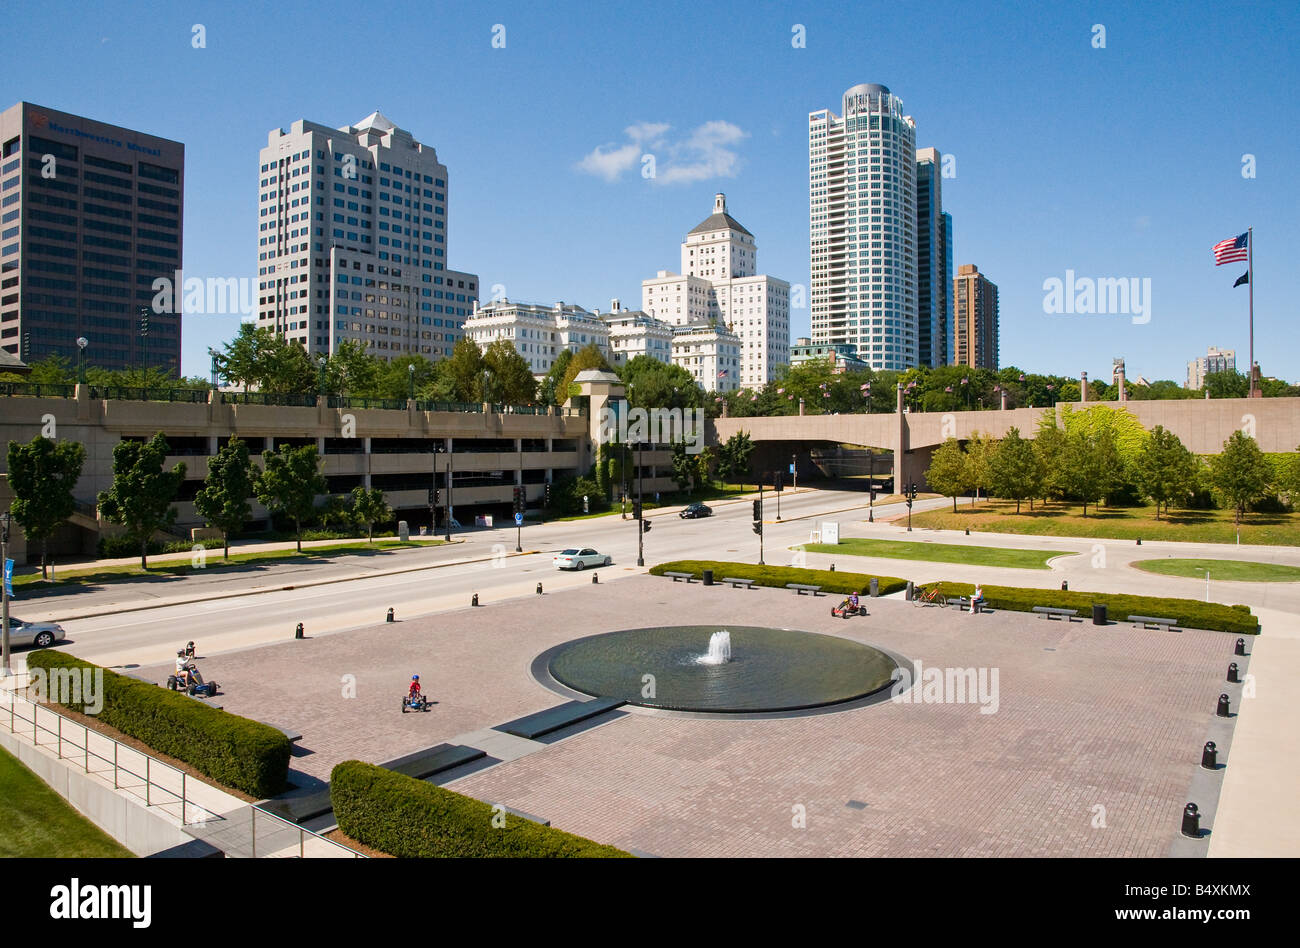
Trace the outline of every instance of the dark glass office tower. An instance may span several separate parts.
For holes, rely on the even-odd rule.
[[[181,345],[180,312],[154,312],[155,279],[174,280],[182,265],[184,146],[180,143],[22,101],[0,114],[0,348],[29,362],[57,353],[76,365],[79,337],[86,339],[85,364],[115,369],[145,364],[179,373]]]

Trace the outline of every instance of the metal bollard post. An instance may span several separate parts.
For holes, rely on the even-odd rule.
[[[304,628],[303,623],[299,622],[296,627],[294,639],[296,640],[300,640],[304,638]]]
[[[835,565],[833,562],[830,564],[829,571],[831,572],[835,572]]]
[[[1136,545],[1142,545],[1142,541],[1140,537],[1136,539]]]
[[[394,607],[389,607],[387,611],[386,622],[391,623],[395,622]]]
[[[479,597],[478,593],[472,594],[471,606],[475,607],[479,606]]]
[[[1239,683],[1238,668],[1237,664],[1234,662],[1229,665],[1227,676],[1227,681],[1231,683]]]
[[[543,595],[543,583],[539,582],[536,587],[536,595]]]
[[[1235,643],[1234,654],[1240,656],[1246,656],[1245,647],[1245,642],[1243,638],[1238,638]]]
[[[1216,715],[1222,717],[1230,717],[1229,702],[1229,696],[1225,693],[1219,696],[1217,706]]]
[[[592,578],[592,584],[598,584],[598,573],[593,573]]]
[[[1068,591],[1068,581],[1063,580],[1060,587],[1062,591]]]
[[[1203,768],[1211,770],[1217,769],[1217,749],[1214,741],[1209,741],[1204,745],[1201,765]]]
[[[1197,807],[1195,803],[1189,802],[1183,811],[1181,831],[1182,835],[1192,838],[1200,838],[1200,828],[1199,823],[1200,815]]]

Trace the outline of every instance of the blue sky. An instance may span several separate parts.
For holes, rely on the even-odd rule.
[[[1256,235],[1256,355],[1265,374],[1300,379],[1300,333],[1295,332],[1300,141],[1296,4],[942,3],[913,4],[731,3],[136,3],[70,4],[10,3],[0,50],[6,69],[0,102],[26,100],[182,141],[186,144],[185,275],[256,278],[258,153],[270,130],[303,118],[341,127],[377,109],[435,149],[450,171],[449,266],[479,273],[486,297],[498,283],[512,299],[607,308],[612,297],[639,306],[641,279],[679,266],[679,242],[710,211],[714,191],[726,191],[730,211],[758,238],[759,270],[801,285],[809,280],[806,114],[839,105],[843,91],[861,81],[887,84],[917,121],[917,142],[956,156],[956,176],[944,181],[943,205],[954,215],[955,264],[976,263],[1001,289],[1001,363],[1041,371],[1108,376],[1112,357],[1125,357],[1130,377],[1184,379],[1186,362],[1212,345],[1235,348],[1245,368],[1248,291],[1230,286],[1245,266],[1214,267],[1210,246],[1253,225]],[[1081,277],[1150,278],[1151,322],[1138,325],[1128,316],[1045,315],[1043,281],[1071,270]],[[206,375],[206,348],[232,336],[239,317],[186,316],[183,371]],[[655,153],[657,178],[643,179],[636,151]],[[807,308],[792,312],[793,335],[808,333]],[[192,48],[193,25],[206,28],[206,49]],[[1245,154],[1255,155],[1257,177],[1241,176]],[[1094,23],[1105,26],[1105,49],[1093,48]],[[806,28],[806,48],[792,47],[794,25]],[[505,26],[505,49],[492,46],[495,25]]]

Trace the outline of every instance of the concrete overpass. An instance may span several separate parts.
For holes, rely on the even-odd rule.
[[[811,449],[842,445],[882,448],[899,460],[890,473],[884,461],[879,472],[883,476],[892,473],[894,492],[901,492],[903,485],[914,482],[921,486],[934,450],[950,436],[964,442],[978,433],[1001,439],[1014,426],[1027,438],[1033,438],[1046,407],[948,412],[904,412],[901,390],[895,413],[715,418],[711,423],[708,443],[719,443],[744,430],[755,443],[754,471],[786,470],[793,457],[799,457],[799,474],[805,474]],[[1159,425],[1175,433],[1193,454],[1216,454],[1234,430],[1243,429],[1256,438],[1262,451],[1272,453],[1296,451],[1300,445],[1300,398],[1242,398],[1058,403],[1054,409],[1059,425],[1066,404],[1075,412],[1101,404],[1130,411],[1148,431]]]

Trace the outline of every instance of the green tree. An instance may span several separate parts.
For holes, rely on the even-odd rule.
[[[1209,391],[1209,398],[1243,398],[1248,396],[1249,390],[1249,379],[1245,374],[1235,370],[1225,370],[1207,374],[1204,380],[1204,390]]]
[[[539,391],[539,399],[543,404],[552,405],[562,404],[567,396],[561,396],[559,390],[573,356],[572,350],[565,349],[558,355],[541,383]]]
[[[976,432],[967,442],[965,459],[966,465],[966,480],[975,492],[972,504],[978,499],[980,490],[983,489],[987,498],[992,482],[992,458],[998,444],[987,435]]]
[[[1087,517],[1087,505],[1095,502],[1111,493],[1118,485],[1123,472],[1114,432],[1108,429],[1093,431],[1080,429],[1067,435],[1064,455],[1063,480],[1068,492],[1083,501],[1083,516]]]
[[[1000,497],[1015,500],[1018,515],[1022,500],[1034,497],[1040,489],[1041,470],[1031,442],[1021,437],[1018,428],[1012,427],[991,454],[991,491]]]
[[[926,483],[931,490],[952,498],[954,513],[957,509],[957,497],[966,493],[970,488],[967,471],[966,459],[959,442],[954,438],[948,438],[932,455],[931,463],[925,474]]]
[[[42,576],[47,579],[48,553],[48,538],[75,510],[75,502],[72,491],[80,477],[85,458],[85,447],[79,442],[50,440],[38,435],[28,444],[10,441],[7,448],[8,482],[14,496],[11,506],[12,516],[21,526],[29,543],[40,543]]]
[[[389,397],[376,391],[380,375],[387,364],[368,353],[362,343],[356,340],[344,339],[337,343],[333,352],[324,359],[324,393],[331,395],[355,395],[363,397]],[[405,397],[407,380],[401,378],[403,388],[400,395],[391,397]],[[405,363],[401,368],[405,372]]]
[[[710,445],[704,447],[700,453],[695,456],[695,478],[697,487],[701,486],[708,487],[712,485],[714,473],[718,460],[717,446]]]
[[[278,452],[263,451],[263,469],[256,481],[256,497],[269,511],[287,516],[294,521],[297,551],[301,553],[301,534],[302,522],[311,518],[315,510],[315,498],[326,493],[328,485],[320,472],[320,459],[315,445],[307,445],[297,448],[282,443]]]
[[[352,508],[356,517],[366,528],[369,542],[373,542],[373,527],[375,523],[387,521],[393,517],[393,511],[386,501],[382,489],[357,486],[352,489]]]
[[[681,491],[687,491],[691,487],[693,479],[697,471],[696,457],[687,453],[685,442],[677,442],[673,444],[672,467],[674,480]]]
[[[463,337],[454,344],[452,355],[445,360],[445,370],[457,402],[482,402],[484,397],[483,388],[484,366],[482,352],[474,341],[467,337]]]
[[[610,366],[604,355],[596,344],[590,343],[579,350],[572,357],[556,390],[556,401],[562,404],[570,397],[569,393],[576,377],[579,373],[588,369],[598,369],[604,371],[610,371]]]
[[[221,530],[223,537],[223,558],[228,559],[230,534],[241,531],[253,515],[248,500],[254,495],[256,472],[250,460],[247,443],[233,436],[208,462],[208,473],[203,486],[197,493],[194,500],[195,509],[205,522]]]
[[[154,533],[172,525],[178,515],[172,504],[184,478],[186,466],[180,461],[169,471],[163,471],[163,465],[169,449],[165,437],[159,433],[147,442],[122,440],[113,449],[113,482],[109,489],[98,494],[98,502],[101,515],[111,522],[124,526],[126,536],[139,543],[142,569],[147,569],[147,543]]]
[[[536,398],[537,384],[529,364],[520,354],[513,343],[506,339],[498,339],[490,345],[484,354],[483,362],[490,379],[492,401],[515,405],[531,405]]]
[[[1175,434],[1158,425],[1154,428],[1135,461],[1134,468],[1135,485],[1142,495],[1154,501],[1156,505],[1156,519],[1160,519],[1161,505],[1167,509],[1171,502],[1183,500],[1195,490],[1198,461]]]
[[[1057,425],[1055,413],[1049,410],[1044,412],[1040,418],[1033,446],[1040,470],[1040,481],[1039,494],[1045,502],[1062,497],[1065,489],[1066,437],[1064,430]]]
[[[754,446],[747,432],[741,431],[731,436],[718,450],[718,474],[723,481],[743,484],[750,473],[749,466]]]
[[[668,364],[650,356],[638,355],[619,367],[617,373],[625,384],[628,395],[629,406],[635,408],[675,408],[684,409],[701,407],[705,401],[704,392],[688,371],[681,366]]]
[[[1211,482],[1214,488],[1234,510],[1238,542],[1241,521],[1249,505],[1267,495],[1271,487],[1271,470],[1255,439],[1237,429],[1224,443],[1222,452],[1210,459]]]

